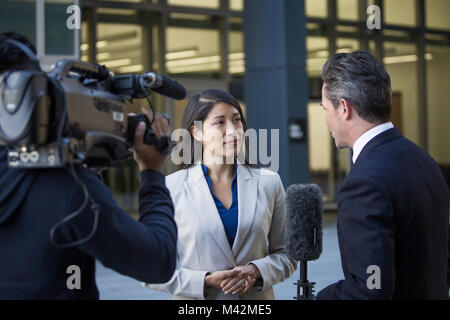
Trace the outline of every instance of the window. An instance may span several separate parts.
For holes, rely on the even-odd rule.
[[[89,60],[88,49],[88,22],[84,21],[83,20],[81,27],[81,36],[80,55],[80,59],[85,62],[93,63],[94,62]]]
[[[359,7],[358,0],[338,0],[337,7],[337,11],[338,19],[343,20],[350,20],[355,21],[359,20],[359,11],[358,13]]]
[[[3,0],[0,4],[0,33],[1,33],[13,30],[18,33],[25,35],[36,47],[36,22],[35,5],[34,1],[8,0]]]
[[[325,18],[328,16],[327,7],[327,0],[305,0],[305,8],[306,16],[308,17],[312,17]]]
[[[320,79],[322,66],[329,58],[328,40],[326,37],[314,36],[307,36],[306,42],[307,52],[307,71],[310,84],[315,86],[314,94],[314,98],[309,101],[307,108],[308,130],[308,146],[309,166],[311,182],[318,184],[324,192],[324,200],[327,201],[334,196],[331,182],[332,176],[332,155],[331,136],[326,123],[325,116],[325,112],[320,105],[321,80]]]
[[[167,34],[167,43],[166,64],[167,70],[171,75],[188,74],[198,74],[209,75],[216,74],[220,71],[221,65],[221,60],[219,52],[219,33],[217,29],[215,30],[194,28],[168,27],[166,32]]]
[[[336,53],[349,53],[360,49],[359,42],[359,41],[355,39],[345,38],[338,38],[336,41],[337,50]]]
[[[450,30],[450,20],[448,14],[450,11],[450,1],[446,0],[426,0],[426,26],[429,28]]]
[[[450,82],[450,47],[446,46],[427,46],[427,83],[428,115],[428,134],[429,152],[439,165],[450,168],[450,128],[448,121],[450,118],[450,93],[447,86]]]
[[[229,62],[229,72],[232,76],[235,75],[242,75],[245,71],[245,58],[243,42],[243,32],[239,31],[231,31],[229,34],[229,52],[228,56]]]
[[[384,22],[387,24],[399,25],[412,26],[416,26],[416,0],[384,0]]]
[[[69,15],[66,12],[68,6],[73,4],[73,1],[69,0],[45,0],[45,54],[50,55],[65,55],[74,56],[74,36],[76,31],[71,30],[66,27],[66,21]]]
[[[418,144],[419,136],[418,100],[417,63],[417,53],[416,46],[413,44],[390,42],[384,42],[384,48],[385,56],[383,60],[385,67],[391,78],[392,93],[393,97],[392,110],[392,114],[398,115],[396,120],[393,116],[394,125],[409,139]]]
[[[331,149],[331,135],[326,123],[326,113],[320,105],[320,101],[312,101],[308,103],[307,109],[308,129],[308,148],[309,166],[311,182],[320,186],[324,193],[324,200],[327,201],[330,197]]]
[[[325,37],[308,36],[306,40],[307,52],[307,71],[309,77],[320,77],[321,71],[323,65],[327,60],[329,56],[328,47],[328,39]]]
[[[103,64],[111,70],[117,73],[138,73],[144,71],[144,66],[142,54],[143,39],[142,38],[142,27],[138,25],[126,24],[98,23],[97,28],[97,41],[96,45],[97,49],[97,61],[99,64]],[[88,49],[87,44],[81,49]]]
[[[243,9],[244,4],[243,3],[244,0],[229,0],[230,5],[230,9],[233,10],[238,11],[242,11]]]

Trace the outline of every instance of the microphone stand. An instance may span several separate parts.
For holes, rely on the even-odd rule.
[[[314,292],[314,288],[315,282],[309,282],[307,279],[307,261],[302,261],[301,259],[300,264],[300,269],[299,267],[300,275],[300,280],[293,284],[298,286],[297,287],[297,296],[293,298],[299,300],[313,300],[315,297]]]

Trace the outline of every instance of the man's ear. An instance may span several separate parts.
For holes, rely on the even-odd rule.
[[[351,104],[345,99],[341,99],[340,98],[338,111],[340,116],[343,120],[351,120],[353,115],[353,108]]]
[[[193,125],[194,126],[191,126],[190,131],[191,135],[195,138],[194,139],[200,142],[202,142],[202,131],[198,129],[198,128]]]

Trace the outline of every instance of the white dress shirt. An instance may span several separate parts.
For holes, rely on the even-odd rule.
[[[355,163],[359,155],[366,144],[375,137],[381,133],[385,131],[394,127],[393,123],[391,122],[388,122],[381,124],[367,131],[358,138],[355,142],[353,146],[353,155],[352,159],[353,163]]]

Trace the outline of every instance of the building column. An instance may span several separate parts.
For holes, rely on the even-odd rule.
[[[248,127],[256,129],[279,129],[279,173],[285,186],[295,183],[304,183],[309,182],[309,174],[306,119],[307,115],[308,89],[308,82],[306,70],[306,28],[305,5],[303,0],[245,0],[244,11],[244,33],[246,64],[246,71],[244,85],[244,93],[247,112]],[[269,157],[272,149],[269,142]]]

